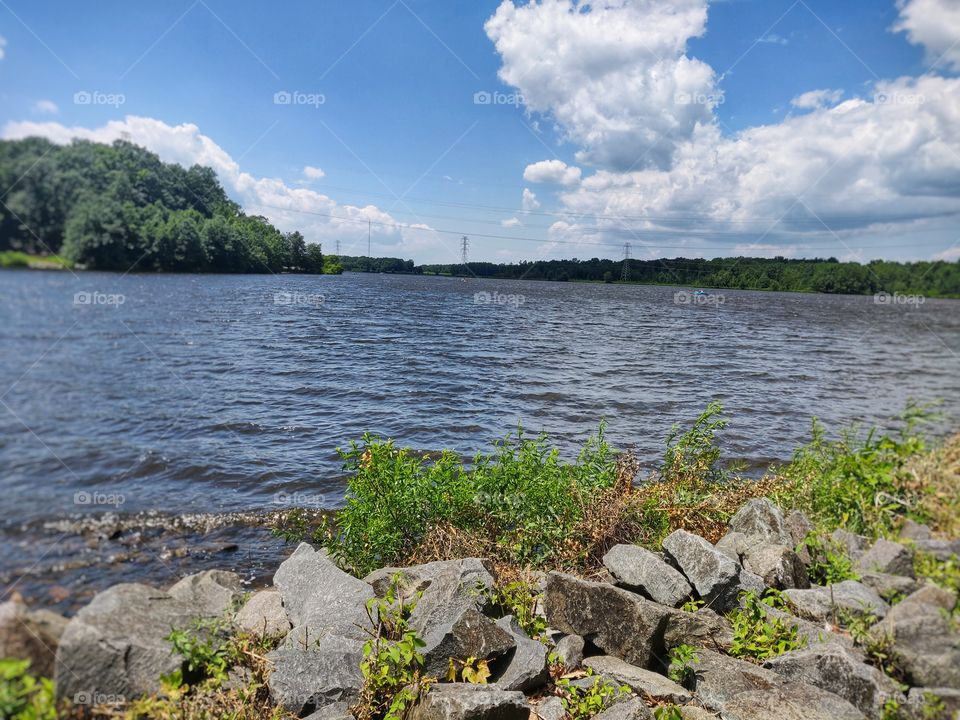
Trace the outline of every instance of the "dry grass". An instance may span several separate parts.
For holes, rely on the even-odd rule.
[[[960,433],[950,438],[940,447],[913,459],[906,466],[906,474],[912,479],[913,489],[921,497],[920,513],[927,518],[930,526],[937,534],[949,538],[960,537]]]

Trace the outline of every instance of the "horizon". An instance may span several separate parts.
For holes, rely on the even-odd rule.
[[[512,263],[583,258],[643,260],[738,257],[911,261],[960,259],[960,9],[946,0],[858,0],[836,8],[825,2],[612,0],[592,5],[565,0],[482,2],[462,9],[431,0],[384,0],[357,7],[299,5],[277,8],[199,0],[174,8],[131,7],[111,1],[91,13],[58,1],[35,6],[4,5],[0,12],[0,126],[5,140],[38,135],[62,144],[75,137],[98,141],[129,140],[174,163],[210,165],[231,197],[249,213],[264,216],[284,231],[298,230],[330,254],[339,239],[342,255],[365,256],[369,236],[372,257],[410,258],[418,265],[460,263],[460,236],[468,236],[470,262]]]

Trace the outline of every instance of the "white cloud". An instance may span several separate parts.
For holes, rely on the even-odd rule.
[[[501,221],[501,226],[505,228],[510,228],[517,227],[522,225],[521,221],[517,217],[513,217]]]
[[[528,4],[515,5],[513,0],[504,0],[484,27],[502,59],[499,78],[520,90],[528,110],[552,116],[566,139],[582,147],[576,158],[580,162],[616,170],[652,167],[669,168],[677,146],[691,136],[699,124],[713,122],[712,107],[723,100],[715,86],[715,73],[709,65],[685,55],[687,40],[704,34],[707,15],[707,0],[607,0],[593,4],[571,0],[534,0]]]
[[[816,109],[836,105],[841,99],[844,93],[842,89],[820,89],[806,92],[796,97],[791,100],[791,105],[799,109]]]
[[[928,60],[941,68],[951,68],[956,71],[960,71],[960,4],[955,0],[897,0],[900,16],[893,29],[898,32],[905,32],[909,41],[914,44],[924,46],[927,52]]]
[[[540,204],[535,193],[527,188],[524,188],[522,194],[522,209],[525,211],[531,211],[539,209]]]
[[[33,109],[34,112],[42,114],[59,114],[59,107],[53,101],[47,100],[39,100],[34,104]]]
[[[5,57],[5,49],[7,44],[7,40],[4,36],[0,35],[0,60],[3,60]]]
[[[436,249],[448,245],[424,224],[404,225],[382,210],[372,205],[361,207],[336,203],[335,199],[306,188],[292,188],[277,178],[258,178],[243,171],[230,154],[192,124],[172,126],[153,118],[128,116],[123,120],[113,120],[98,128],[69,127],[55,122],[10,122],[3,129],[2,135],[6,140],[36,136],[45,137],[56,143],[65,144],[76,138],[106,143],[125,138],[158,154],[162,160],[188,166],[199,164],[213,168],[224,187],[249,213],[263,215],[284,231],[300,230],[311,244],[341,238],[346,253],[356,239],[356,250],[365,249],[368,219],[373,223],[374,251],[386,253],[409,253],[427,248]]]
[[[307,165],[303,169],[303,173],[304,177],[310,180],[316,180],[321,179],[325,177],[325,173],[321,168]]]
[[[555,159],[542,161],[529,165],[525,169],[523,177],[527,182],[558,184],[568,186],[579,184],[581,176],[581,168],[567,165],[563,162]]]
[[[937,260],[942,260],[950,262],[955,261],[960,261],[960,246],[955,246],[943,251],[935,254],[932,259]]]

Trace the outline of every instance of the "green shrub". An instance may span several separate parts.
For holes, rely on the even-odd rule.
[[[588,720],[601,712],[624,694],[629,694],[630,690],[626,685],[618,687],[603,680],[597,676],[593,682],[586,687],[579,687],[566,678],[560,678],[556,684],[561,693],[561,697],[564,707],[572,720]],[[587,670],[588,677],[592,677],[592,671]]]
[[[489,594],[489,598],[494,607],[503,615],[511,614],[515,617],[519,626],[530,638],[540,640],[544,637],[547,626],[546,619],[535,611],[541,596],[526,580],[517,580],[512,582],[497,586]]]
[[[215,686],[226,680],[228,668],[237,660],[237,654],[226,632],[225,624],[221,621],[198,621],[192,629],[188,631],[177,629],[172,631],[167,638],[174,652],[183,658],[182,667],[164,680],[174,686],[183,684],[192,685],[208,680]]]
[[[918,578],[929,580],[943,588],[960,594],[960,561],[955,554],[946,560],[940,560],[933,554],[918,550],[914,556],[914,570]]]
[[[674,425],[666,440],[667,447],[663,465],[660,470],[660,477],[667,482],[691,478],[713,482],[725,480],[731,474],[721,466],[721,449],[716,443],[716,433],[727,426],[727,421],[720,418],[723,406],[718,402],[712,402],[697,419],[691,429],[681,434],[678,425]]]
[[[55,720],[57,716],[54,686],[51,680],[34,676],[29,673],[30,660],[1,659],[0,664],[0,718],[8,718],[12,720]]]
[[[693,666],[699,663],[699,658],[694,647],[684,644],[672,648],[669,654],[670,663],[668,667],[668,677],[678,684],[685,686],[689,686],[695,675],[695,669]]]
[[[830,537],[823,537],[814,533],[810,533],[802,544],[809,554],[810,561],[807,565],[807,571],[810,581],[819,585],[829,585],[848,580],[860,580],[860,575],[854,571],[854,565],[842,543],[836,541]]]
[[[762,598],[758,598],[754,592],[746,592],[741,595],[742,608],[732,611],[728,616],[733,625],[734,635],[730,652],[731,656],[756,660],[762,660],[806,646],[806,641],[799,636],[797,626],[788,624],[783,618],[771,616],[768,611],[770,607],[784,609],[784,602],[779,592],[771,590]]]
[[[674,704],[670,704],[657,707],[653,710],[653,715],[656,720],[684,720],[684,717],[680,707]]]

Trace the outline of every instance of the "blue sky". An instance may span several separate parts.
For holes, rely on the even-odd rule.
[[[618,256],[629,241],[635,257],[749,254],[956,259],[960,142],[947,128],[958,109],[955,11],[948,0],[726,0],[613,0],[588,6],[561,0],[525,2],[426,0],[264,3],[203,0],[151,4],[105,1],[94,4],[6,0],[1,4],[0,123],[7,138],[39,133],[63,141],[75,133],[109,141],[121,133],[174,161],[213,163],[230,192],[248,208],[333,249],[336,238],[351,254],[365,252],[368,219],[376,252],[424,261],[455,261],[458,233],[470,235],[473,259]],[[885,153],[891,138],[906,137],[917,124],[926,129],[914,146]],[[275,95],[295,92],[305,104],[277,104]],[[501,93],[493,104],[476,104],[477,92]],[[823,95],[792,105],[802,94],[820,90]],[[809,158],[836,153],[819,167]]]

